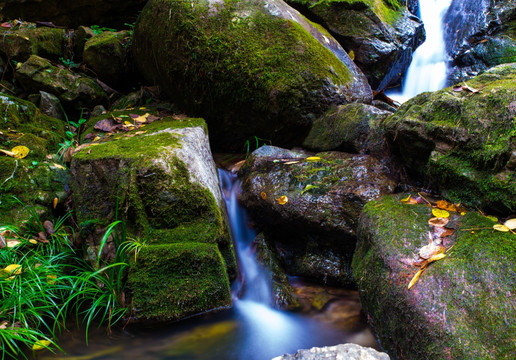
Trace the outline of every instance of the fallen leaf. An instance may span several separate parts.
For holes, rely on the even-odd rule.
[[[59,164],[55,163],[51,164],[56,168],[58,169],[65,170],[67,169],[63,166]]]
[[[49,347],[52,343],[50,340],[43,340],[43,339],[35,342],[32,348],[32,350],[37,351],[45,349]]]
[[[54,284],[56,279],[57,279],[57,276],[52,274],[48,274],[50,275],[47,275],[47,283],[51,285],[53,285]]]
[[[427,260],[429,264],[430,263],[438,260],[440,260],[446,257],[447,255],[443,253],[439,253],[437,254],[436,254],[431,257]]]
[[[110,118],[106,119],[104,119],[99,121],[95,124],[94,129],[106,132],[113,132],[120,128],[120,124],[114,120]]]
[[[306,161],[317,161],[321,159],[320,157],[316,156],[313,156],[305,158]]]
[[[435,217],[442,218],[448,218],[450,215],[448,211],[440,209],[434,208],[432,209],[432,213]]]
[[[448,224],[449,220],[449,219],[446,218],[434,217],[430,219],[429,218],[428,223],[429,225],[439,227],[443,227]]]
[[[38,244],[38,241],[34,239],[30,239],[28,240],[29,242],[30,243],[34,245]]]
[[[7,245],[8,248],[12,248],[20,244],[21,244],[21,242],[17,240],[8,240],[6,245]]]
[[[493,224],[493,229],[501,232],[509,232],[510,230],[507,226],[500,224],[495,224],[494,226]]]
[[[422,268],[416,273],[410,282],[408,286],[408,289],[410,289],[416,282],[422,273],[425,269],[426,268]]]
[[[318,188],[318,186],[310,184],[309,184],[301,191],[301,195],[302,195],[306,192],[312,189],[317,188]]]
[[[265,192],[261,192],[260,195],[260,196],[264,201],[267,197],[267,196]]]
[[[491,219],[489,220],[493,220],[492,221],[497,223],[498,222],[498,218],[497,218],[494,216],[488,215],[490,216],[486,216],[486,218]]]
[[[514,219],[510,219],[506,221],[505,220],[504,226],[505,226],[511,230],[515,230],[516,228],[516,218],[512,218]]]
[[[353,50],[351,50],[348,54],[348,55],[352,61],[353,60],[355,59],[355,55]]]
[[[22,269],[22,265],[18,264],[11,264],[7,266],[2,270],[5,272],[9,275],[17,275],[21,274]]]
[[[1,27],[7,28],[11,28],[13,26],[8,22],[4,22],[0,24]]]
[[[284,195],[280,197],[275,200],[277,201],[279,205],[285,205],[287,202],[288,204],[288,200],[287,196]]]
[[[432,240],[429,244],[423,247],[419,250],[419,256],[424,259],[428,259],[437,254],[443,251],[445,249],[439,244],[435,244]]]
[[[439,200],[438,202],[437,200],[436,206],[440,209],[449,211],[454,212],[458,212],[459,210],[457,206],[458,205],[456,205],[444,200]]]
[[[441,238],[447,237],[453,235],[453,234],[455,231],[454,229],[444,228],[446,227],[435,226],[434,229],[434,233],[440,237]]]
[[[24,146],[17,146],[13,148],[12,147],[11,152],[15,153],[15,158],[20,159],[24,158],[28,155],[30,151],[29,148],[28,148]]]
[[[457,92],[461,92],[463,89],[463,87],[459,85],[457,86],[455,86],[453,87],[453,91]]]
[[[44,220],[43,226],[44,228],[48,234],[54,234],[55,232],[54,227],[52,222],[48,220],[46,220],[45,222]]]
[[[284,163],[287,165],[300,163],[299,162],[301,161],[289,161]]]
[[[423,200],[419,197],[412,197],[410,194],[408,197],[400,200],[402,203],[411,204],[409,205],[422,204],[423,202]]]

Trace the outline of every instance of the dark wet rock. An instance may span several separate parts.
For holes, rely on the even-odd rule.
[[[150,0],[135,27],[133,48],[137,65],[148,81],[158,84],[168,97],[186,111],[203,116],[209,124],[211,145],[223,149],[241,149],[244,142],[254,136],[279,144],[290,145],[300,144],[314,119],[323,114],[331,105],[357,101],[371,103],[372,93],[366,78],[332,36],[323,29],[312,24],[281,0],[261,0],[230,2],[211,0],[191,3],[171,0]]]
[[[72,108],[78,110],[85,108],[91,108],[99,104],[107,103],[107,95],[99,84],[95,80],[84,75],[76,74],[67,69],[55,66],[50,61],[35,55],[33,55],[18,68],[15,74],[15,78],[27,92],[31,92],[44,91],[53,94],[58,97],[65,108]]]
[[[414,15],[418,16],[419,10],[419,0],[408,0],[406,1],[408,10]]]
[[[74,52],[75,57],[77,60],[82,59],[85,43],[91,38],[95,36],[95,32],[91,28],[84,26],[80,26],[73,32]]]
[[[85,43],[83,53],[83,62],[96,73],[98,77],[107,83],[115,85],[119,84],[123,81],[127,82],[131,75],[129,70],[130,66],[128,63],[129,59],[128,55],[131,38],[131,33],[128,31],[122,31],[116,32],[106,31],[88,39]]]
[[[324,359],[331,360],[338,360],[342,359],[351,360],[390,360],[389,356],[385,353],[379,352],[371,348],[366,348],[356,344],[343,344],[339,345],[318,348],[316,347],[304,350],[300,350],[294,354],[288,354],[276,357],[272,360],[320,360]]]
[[[210,150],[204,121],[200,119],[185,119],[181,121],[166,118],[145,126],[146,133],[118,139],[86,148],[74,154],[71,165],[72,179],[71,184],[77,219],[87,246],[91,249],[98,249],[99,234],[115,219],[116,213],[126,221],[128,233],[138,237],[145,243],[129,273],[129,285],[133,295],[132,302],[136,317],[140,319],[176,320],[197,313],[232,304],[229,281],[236,273],[236,265],[222,198],[218,184],[217,174]]]
[[[396,1],[352,1],[346,0],[340,1],[294,0],[286,1],[297,8],[312,20],[319,23],[329,30],[348,52],[353,51],[355,64],[365,73],[372,88],[378,91],[385,89],[389,85],[399,82],[401,76],[408,68],[412,59],[413,50],[423,42],[425,36],[423,26],[420,20],[409,12],[404,4]]]
[[[319,153],[314,161],[306,160],[308,154],[265,146],[252,153],[240,171],[240,175],[243,179],[241,202],[247,207],[258,228],[263,230],[268,239],[274,242],[280,253],[282,261],[288,273],[343,285],[351,283],[350,263],[355,244],[355,233],[358,217],[364,204],[370,200],[394,190],[395,183],[385,175],[386,169],[375,159],[366,155],[354,155],[336,152]],[[289,201],[280,205],[282,195]]]
[[[322,151],[335,150],[352,153],[380,155],[386,154],[386,143],[381,134],[381,131],[378,126],[391,112],[381,110],[374,106],[363,104],[347,104],[330,109],[326,114],[316,120],[303,144],[304,147],[316,151]]]
[[[108,1],[100,0],[76,0],[72,1],[52,0],[0,0],[0,15],[2,20],[19,19],[30,21],[53,22],[54,24],[71,28],[81,25],[94,25],[122,26],[126,23],[130,23],[134,22],[139,12],[145,4],[147,0],[112,0]]]
[[[356,279],[363,307],[382,347],[395,359],[510,359],[514,353],[514,330],[516,326],[516,316],[512,294],[516,285],[515,271],[512,262],[516,255],[516,244],[513,234],[493,231],[492,227],[495,222],[474,212],[468,212],[463,216],[452,212],[447,227],[455,229],[454,234],[444,239],[443,244],[447,248],[453,245],[444,258],[430,264],[410,290],[406,288],[419,268],[410,264],[418,257],[419,249],[428,244],[429,220],[433,215],[429,206],[403,204],[399,200],[406,195],[384,197],[366,204],[360,218],[357,249],[353,259],[353,273]]]
[[[516,3],[512,0],[493,1],[485,0],[474,1],[462,0],[454,0],[451,5],[443,21],[447,24],[445,28],[446,48],[452,59],[452,68],[449,76],[452,82],[458,82],[477,75],[482,71],[497,64],[516,62]]]
[[[46,115],[65,121],[66,117],[61,104],[58,97],[54,95],[44,91],[39,91],[39,102],[38,106],[41,112]]]
[[[12,27],[8,28],[4,27],[0,27],[0,54],[10,60],[21,61],[25,61],[32,55],[37,55],[55,60],[57,60],[64,55],[65,49],[65,38],[66,34],[64,29],[59,29],[44,27],[38,27],[33,23],[28,23],[22,22],[16,23],[12,22]]]
[[[513,160],[516,156],[516,88],[514,84],[516,80],[516,64],[509,64],[496,67],[469,81],[466,86],[453,89],[449,88],[433,93],[424,93],[410,100],[401,106],[397,113],[385,119],[382,124],[393,152],[403,164],[409,176],[426,186],[431,186],[449,199],[476,207],[510,213],[516,211],[516,178]]]

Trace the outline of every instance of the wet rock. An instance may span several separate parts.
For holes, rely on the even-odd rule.
[[[241,202],[247,207],[258,228],[263,230],[268,239],[274,242],[280,253],[282,261],[288,273],[331,283],[345,285],[351,283],[350,263],[355,244],[355,235],[356,224],[363,205],[370,200],[394,190],[395,183],[385,175],[385,167],[373,158],[366,155],[354,155],[336,152],[319,153],[313,161],[307,160],[308,154],[268,146],[264,146],[252,153],[238,174],[243,178]]]
[[[516,35],[515,31],[516,21],[516,4],[511,0],[505,0],[493,2],[488,0],[471,1],[463,0],[453,0],[443,22],[447,24],[445,28],[446,49],[452,58],[452,68],[449,76],[452,82],[456,83],[470,78],[477,75],[482,71],[499,64],[516,62]]]
[[[0,54],[10,60],[21,61],[25,61],[32,55],[37,55],[55,60],[64,55],[65,47],[64,48],[66,34],[64,29],[60,29],[45,27],[37,27],[35,23],[17,22],[11,22],[12,26],[10,28],[0,27]]]
[[[87,40],[84,46],[83,57],[84,63],[93,70],[94,70],[98,77],[107,83],[117,85],[123,80],[127,81],[130,76],[128,62],[128,52],[131,39],[131,35],[129,31],[121,31],[117,32],[105,31]]]
[[[18,68],[15,74],[16,79],[27,92],[31,92],[44,91],[57,96],[65,108],[72,108],[78,110],[82,108],[91,108],[98,104],[107,103],[107,95],[102,88],[95,80],[84,75],[76,74],[66,69],[54,66],[50,61],[35,55],[33,55]]]
[[[516,91],[514,84],[516,77],[516,63],[496,67],[469,81],[466,86],[460,86],[454,89],[449,88],[433,93],[424,93],[410,100],[401,106],[397,113],[385,119],[382,124],[393,152],[405,167],[406,171],[411,177],[425,186],[429,185],[454,202],[462,202],[471,206],[490,209],[505,213],[516,212],[516,178],[510,159],[516,148],[514,106]]]
[[[136,316],[140,319],[175,320],[196,313],[231,304],[229,281],[236,274],[236,264],[216,172],[207,138],[205,124],[202,119],[186,119],[181,121],[165,118],[146,125],[144,134],[129,133],[115,140],[85,148],[74,154],[71,165],[72,179],[71,184],[77,219],[80,225],[90,224],[89,235],[83,232],[88,247],[96,249],[99,239],[95,229],[103,229],[118,216],[126,220],[128,234],[139,237],[145,243],[129,273],[129,285],[133,294],[132,302]]]
[[[52,94],[48,93],[44,91],[40,91],[39,94],[40,95],[39,102],[39,108],[42,113],[55,118],[62,120],[66,119],[65,112],[64,114],[62,106],[60,103],[59,98]]]
[[[148,81],[158,84],[168,97],[188,112],[202,115],[209,123],[211,145],[221,149],[240,149],[245,141],[254,136],[270,140],[276,144],[299,144],[315,118],[324,113],[330,105],[357,101],[371,103],[372,93],[365,77],[330,34],[312,24],[281,0],[261,0],[230,2],[214,0],[190,3],[170,0],[150,0],[135,27],[133,48],[137,65]]]
[[[429,206],[403,204],[399,200],[406,195],[384,197],[366,204],[360,218],[357,249],[353,259],[353,273],[357,282],[362,305],[374,330],[377,334],[381,345],[395,359],[507,359],[514,353],[513,331],[516,325],[516,317],[512,295],[515,286],[514,267],[509,265],[516,255],[514,234],[492,231],[493,221],[477,213],[469,212],[463,216],[452,212],[447,226],[455,229],[453,235],[444,239],[443,243],[446,248],[453,246],[446,254],[446,258],[434,262],[429,265],[410,290],[406,288],[419,268],[410,264],[417,256],[420,248],[428,244],[429,220],[432,216]]]
[[[80,26],[73,32],[74,42],[74,51],[76,59],[82,59],[85,43],[90,39],[95,36],[95,32],[91,28],[84,26]]]
[[[322,151],[335,150],[353,153],[380,155],[386,154],[386,144],[379,132],[381,131],[378,126],[391,113],[370,105],[362,104],[348,104],[339,106],[330,110],[324,115],[316,120],[303,144],[304,147],[316,151]]]
[[[288,0],[287,2],[297,8],[310,19],[319,23],[330,31],[348,52],[353,51],[355,64],[365,73],[372,88],[378,91],[385,89],[391,84],[399,82],[402,74],[407,70],[412,58],[412,53],[424,40],[425,35],[422,23],[417,17],[409,13],[405,5],[398,2],[388,1],[337,1],[323,2],[315,0]]]
[[[294,354],[288,354],[276,357],[272,360],[317,360],[321,359],[336,360],[342,359],[351,360],[390,360],[389,356],[385,353],[379,352],[371,348],[365,348],[356,344],[342,344],[340,345],[318,348],[315,347],[307,350],[300,350]]]

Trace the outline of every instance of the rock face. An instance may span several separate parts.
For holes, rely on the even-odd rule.
[[[453,89],[449,88],[433,93],[424,93],[408,101],[393,115],[385,119],[382,124],[394,153],[404,165],[409,175],[426,185],[430,185],[435,188],[444,196],[456,202],[463,202],[473,206],[491,209],[501,212],[508,213],[516,211],[516,88],[514,84],[516,80],[516,63],[496,67],[469,81],[466,86]]]
[[[130,272],[128,282],[133,294],[132,304],[139,319],[176,320],[192,314],[231,304],[229,277],[233,278],[236,273],[236,264],[215,168],[208,143],[204,121],[200,119],[187,119],[181,122],[166,118],[146,126],[146,133],[89,147],[75,154],[72,161],[72,193],[78,221],[83,235],[87,235],[87,245],[95,249],[98,243],[98,228],[102,229],[115,219],[117,210],[120,217],[127,219],[127,232],[146,242]]]
[[[75,27],[81,25],[98,25],[121,26],[125,23],[133,23],[139,12],[145,4],[146,0],[112,0],[108,1],[96,0],[76,0],[72,1],[50,0],[0,0],[0,15],[2,20],[17,19],[23,19],[27,21],[43,21],[52,22],[57,25],[69,27]]]
[[[463,216],[452,212],[447,227],[455,229],[454,233],[443,242],[446,249],[453,245],[444,259],[431,263],[410,290],[406,288],[419,268],[410,264],[417,256],[419,249],[428,244],[429,220],[432,216],[430,208],[425,205],[408,205],[400,202],[401,196],[386,196],[365,206],[360,219],[357,248],[353,261],[353,273],[357,282],[363,308],[384,349],[395,359],[510,359],[514,353],[514,330],[516,326],[516,316],[512,292],[516,285],[512,260],[516,257],[515,235],[492,230],[493,221],[476,213],[468,212]]]
[[[249,0],[234,2],[211,0],[188,2],[169,0],[150,0],[146,6],[135,28],[134,37],[134,52],[137,66],[150,82],[157,83],[168,96],[189,112],[203,116],[209,124],[211,144],[218,148],[241,149],[243,143],[252,136],[268,139],[277,144],[299,144],[314,119],[325,112],[331,104],[340,104],[356,101],[369,103],[372,99],[372,93],[365,77],[329,33],[309,22],[281,0]]]
[[[408,68],[412,59],[413,50],[423,42],[425,37],[423,26],[420,20],[409,12],[402,1],[336,0],[323,1],[311,0],[288,0],[287,2],[297,8],[312,20],[319,23],[329,30],[348,52],[353,51],[354,55],[354,61],[366,75],[372,88],[378,91],[385,89],[389,85],[400,81],[401,76]]]
[[[321,359],[334,360],[390,360],[389,356],[385,353],[379,352],[371,348],[365,348],[355,344],[343,344],[334,346],[318,348],[315,347],[310,349],[300,350],[294,354],[288,354],[276,357],[271,360],[319,360]]]
[[[356,240],[356,222],[363,206],[366,202],[394,190],[395,183],[386,176],[384,167],[375,159],[365,155],[354,155],[336,152],[320,153],[312,161],[305,159],[310,155],[269,146],[264,146],[252,153],[238,174],[243,178],[241,202],[246,206],[258,228],[263,229],[265,235],[276,244],[288,273],[307,277],[318,280],[345,285],[351,282],[349,267]]]
[[[447,51],[453,59],[450,77],[451,81],[456,83],[474,76],[478,75],[480,71],[499,64],[516,62],[516,4],[511,0],[492,1],[486,0],[471,1],[465,0],[454,0],[451,5],[445,17],[445,35]]]

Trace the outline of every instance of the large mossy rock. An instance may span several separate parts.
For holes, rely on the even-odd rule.
[[[382,124],[394,153],[404,165],[408,174],[425,185],[430,185],[446,197],[456,202],[463,202],[469,205],[492,209],[502,212],[516,212],[516,86],[516,63],[496,67],[471,80],[464,86],[453,89],[449,88],[433,93],[424,93],[410,100],[401,106],[397,113],[385,119]]]
[[[474,1],[466,0],[453,0],[443,22],[447,24],[445,28],[446,49],[452,60],[452,65],[449,77],[454,82],[461,81],[477,75],[483,70],[499,64],[516,62],[516,3],[512,0],[501,0],[497,1],[481,0]]]
[[[16,71],[15,78],[28,93],[36,93],[39,91],[44,91],[57,96],[65,108],[79,110],[86,108],[92,108],[96,105],[107,103],[107,94],[95,80],[84,75],[76,74],[67,69],[55,66],[48,60],[36,55],[31,55]]]
[[[280,250],[282,261],[288,273],[347,286],[351,283],[350,262],[355,247],[357,221],[364,204],[384,194],[393,192],[396,183],[386,176],[386,170],[378,160],[366,155],[354,155],[336,152],[319,153],[311,161],[308,154],[292,151],[270,146],[262,146],[249,157],[239,173],[243,180],[241,202],[245,205],[257,227],[263,231],[268,240],[273,242]]]
[[[145,244],[129,274],[129,285],[133,294],[133,306],[139,319],[175,320],[186,316],[231,304],[229,281],[236,273],[236,264],[216,171],[209,146],[203,119],[187,119],[182,121],[166,118],[147,125],[144,134],[133,132],[112,141],[90,146],[76,153],[72,160],[72,194],[78,222],[88,247],[96,250],[103,229],[118,217],[126,220],[128,234],[139,237]]]
[[[0,153],[0,224],[9,224],[20,225],[31,216],[25,210],[26,206],[33,205],[37,212],[44,218],[50,213],[53,199],[57,197],[60,202],[64,202],[67,195],[65,188],[68,184],[68,172],[61,166],[47,160],[47,155],[53,155],[57,153],[59,148],[59,142],[64,139],[65,125],[62,121],[44,115],[31,103],[3,93],[0,97],[0,149],[9,151],[16,146],[24,146],[30,149],[28,156],[22,159],[16,159]]]
[[[254,136],[285,145],[299,144],[315,118],[324,113],[330,105],[356,101],[369,103],[372,99],[372,93],[365,77],[329,33],[307,20],[281,0],[254,0],[232,1],[204,0],[189,2],[169,0],[150,0],[144,9],[135,27],[133,48],[136,62],[140,70],[149,81],[157,84],[176,103],[187,111],[204,117],[208,123],[212,144],[218,148],[241,150],[245,141]]]
[[[492,229],[493,221],[474,212],[469,212],[462,216],[453,212],[447,226],[455,229],[454,233],[444,241],[446,247],[454,246],[446,252],[447,257],[430,264],[411,289],[406,288],[419,268],[410,264],[418,257],[419,249],[428,244],[428,234],[431,229],[427,222],[433,215],[426,205],[408,205],[400,202],[401,196],[386,196],[365,206],[360,219],[357,248],[353,260],[353,273],[357,283],[362,305],[383,347],[393,359],[509,359],[513,357],[516,316],[513,293],[516,286],[514,260],[516,256],[515,234],[498,232]]]
[[[366,75],[372,88],[378,91],[385,89],[391,84],[399,82],[402,74],[407,70],[412,58],[412,53],[424,40],[425,35],[422,22],[409,12],[404,1],[392,0],[382,0],[378,1],[366,0],[287,0],[287,2],[297,8],[310,19],[319,23],[331,32],[339,42],[348,52],[353,51],[354,55],[354,61]]]

